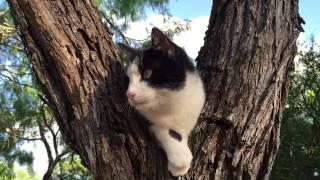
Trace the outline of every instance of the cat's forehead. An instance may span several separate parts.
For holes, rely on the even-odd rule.
[[[142,61],[141,63],[142,59],[141,55],[137,55],[133,58],[132,63],[138,65],[142,63]]]
[[[130,68],[130,73],[141,73],[146,69],[155,69],[164,68],[169,65],[172,60],[170,60],[161,53],[161,51],[149,49],[142,51],[132,58],[130,65],[132,67],[134,67],[134,69]]]
[[[154,63],[155,63],[161,59],[161,57],[158,57],[160,56],[148,50],[144,50],[146,51],[140,51],[142,52],[137,54],[131,59],[131,63],[129,64],[135,64],[138,68],[140,70],[144,69],[146,67],[152,67]]]
[[[137,64],[133,61],[129,66],[127,70],[127,74],[130,75],[128,76],[135,75],[139,74],[139,71],[138,64]]]
[[[167,64],[168,58],[161,53],[160,51],[156,50],[150,50],[152,49],[144,51],[143,56],[141,58],[141,65],[151,68],[160,66],[160,64]]]

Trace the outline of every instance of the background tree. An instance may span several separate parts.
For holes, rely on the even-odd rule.
[[[1,4],[0,5],[0,54],[1,55],[0,62],[0,154],[1,162],[13,171],[14,167],[14,162],[17,161],[21,164],[25,164],[29,166],[28,168],[30,169],[33,157],[31,153],[20,148],[19,143],[21,139],[28,138],[22,134],[25,130],[32,118],[27,116],[31,114],[31,108],[25,108],[33,104],[30,102],[33,92],[31,88],[23,83],[31,81],[28,78],[23,80],[15,77],[20,77],[28,73],[26,64],[27,63],[25,55],[23,55],[22,43],[16,33],[14,25],[8,9]],[[24,96],[23,92],[29,92],[30,96]]]
[[[225,1],[215,0],[204,44],[197,59],[200,72],[204,80],[207,94],[207,102],[190,142],[194,156],[191,172],[183,178],[200,179],[231,179],[236,178],[267,179],[278,147],[280,114],[287,92],[288,75],[296,49],[295,42],[301,28],[298,13],[298,2],[293,0],[267,1],[261,3],[253,1]],[[152,139],[140,116],[135,111],[128,111],[123,84],[124,73],[118,53],[112,42],[110,33],[101,22],[100,16],[89,1],[60,0],[52,1],[8,0],[22,35],[38,81],[56,116],[58,124],[67,143],[75,150],[97,179],[167,179],[171,178],[167,171],[165,155]]]
[[[279,153],[278,153],[272,173],[272,179],[281,179],[285,180],[300,179],[306,179],[310,180],[315,179],[319,179],[320,157],[320,106],[320,54],[316,44],[311,39],[311,46],[309,50],[304,52],[300,52],[298,56],[297,69],[291,76],[289,92],[286,108],[283,113],[281,132],[281,143]]]
[[[23,45],[14,25],[9,9],[4,2],[0,2],[0,97],[0,155],[1,167],[0,176],[9,179],[26,179],[35,178],[32,167],[34,154],[22,147],[24,143],[33,142],[41,142],[45,147],[49,161],[48,165],[48,169],[44,176],[51,179],[53,171],[56,177],[66,174],[63,177],[72,176],[75,171],[82,167],[78,173],[83,172],[81,178],[86,178],[90,177],[89,173],[81,165],[78,157],[69,149],[65,146],[61,140],[60,133],[53,115],[51,111],[46,104],[47,100],[42,95],[35,83],[31,71],[31,65],[26,56],[23,50]],[[16,170],[16,161],[20,165],[27,165],[28,172]],[[64,168],[63,164],[68,164],[73,168]],[[59,164],[61,168],[56,168]]]

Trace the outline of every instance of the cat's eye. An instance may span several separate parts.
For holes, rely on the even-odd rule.
[[[149,79],[150,78],[152,74],[152,70],[148,69],[144,71],[143,76],[144,79]]]

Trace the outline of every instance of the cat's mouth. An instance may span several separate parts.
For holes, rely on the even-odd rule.
[[[134,106],[141,106],[146,104],[148,102],[144,101],[139,101],[133,100],[129,100],[130,104],[132,104]]]

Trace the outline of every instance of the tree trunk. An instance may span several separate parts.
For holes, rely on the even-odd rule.
[[[287,92],[288,75],[296,50],[296,40],[299,33],[298,0],[257,1],[215,0],[213,6],[204,44],[197,59],[199,69],[205,83],[207,101],[202,114],[189,142],[194,156],[192,167],[185,179],[268,179],[272,165],[279,143],[280,114]],[[8,0],[18,25],[32,63],[33,69],[41,88],[47,97],[55,114],[64,139],[80,156],[84,163],[91,171],[96,179],[119,179],[123,180],[142,179],[174,179],[167,170],[166,155],[155,143],[142,117],[128,105],[125,97],[124,74],[119,55],[111,39],[112,35],[103,24],[98,13],[89,0],[61,0],[49,1],[27,0]]]

